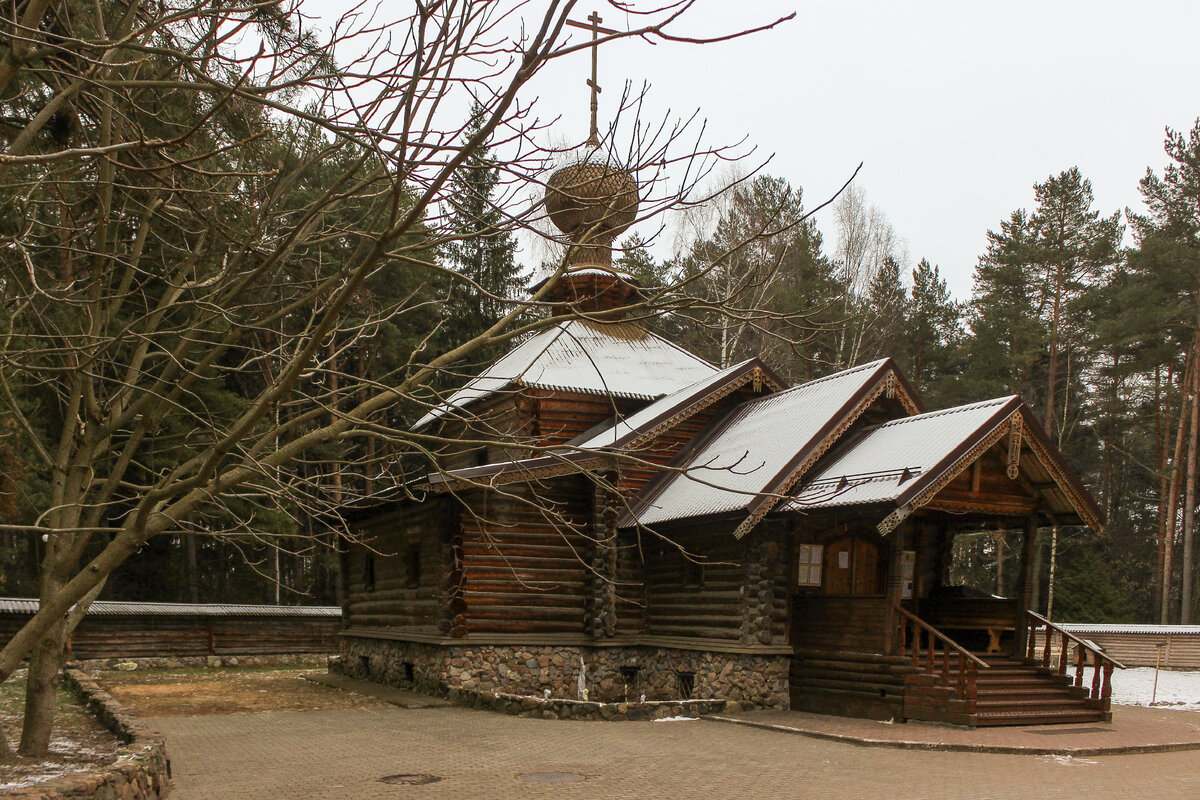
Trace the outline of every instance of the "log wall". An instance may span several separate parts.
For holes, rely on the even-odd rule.
[[[437,633],[445,616],[444,576],[446,571],[441,540],[446,529],[452,524],[455,505],[451,497],[437,497],[369,520],[354,531],[364,542],[349,545],[343,554],[342,566],[347,596],[343,606],[346,625],[389,628],[421,633]]]
[[[650,552],[647,568],[648,604],[646,611],[646,629],[650,635],[737,641],[742,641],[745,591],[747,585],[746,544],[736,540],[723,527],[719,533],[699,535],[695,532],[681,532],[670,536],[690,554],[702,558],[702,563],[696,563],[669,543],[655,542]]]
[[[584,476],[570,476],[538,485],[514,484],[492,491],[478,490],[462,494],[464,509],[461,522],[462,580],[461,592],[467,629],[471,633],[584,633],[589,581],[587,565],[592,557],[593,541],[590,537],[594,500],[592,483]]]
[[[880,596],[831,596],[811,594],[795,596],[793,603],[792,642],[798,652],[807,650],[867,653],[883,653],[888,615],[888,600]]]

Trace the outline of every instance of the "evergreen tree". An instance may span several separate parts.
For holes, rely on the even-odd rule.
[[[959,377],[962,367],[964,338],[961,325],[962,309],[951,297],[946,281],[940,276],[938,267],[923,258],[912,272],[912,286],[903,338],[899,344],[897,353],[906,374],[923,397],[927,407],[937,409],[964,401],[959,386]]]
[[[490,155],[490,148],[485,144],[474,151],[461,169],[451,177],[452,189],[447,198],[450,208],[445,231],[450,238],[443,247],[445,263],[457,276],[452,280],[445,307],[446,317],[454,322],[446,328],[450,346],[471,339],[487,330],[509,310],[510,303],[526,285],[520,267],[515,260],[516,240],[506,217],[499,205],[500,169]],[[484,108],[478,104],[472,108],[470,121],[463,131],[463,139],[468,140],[477,134],[484,122]],[[493,353],[485,352],[478,355],[486,362]]]

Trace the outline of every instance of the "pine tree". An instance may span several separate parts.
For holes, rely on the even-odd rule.
[[[490,156],[490,147],[484,145],[475,150],[452,179],[446,232],[451,238],[443,247],[444,260],[457,277],[452,281],[445,307],[445,316],[453,323],[446,326],[450,346],[456,342],[469,340],[487,330],[509,310],[509,303],[525,286],[521,268],[515,260],[516,242],[511,226],[499,204],[500,172],[498,165]],[[471,118],[463,133],[463,139],[467,140],[477,134],[484,121],[483,108],[477,104],[472,110]],[[483,353],[479,356],[486,362],[492,353]]]
[[[961,325],[962,309],[950,294],[946,281],[940,276],[938,267],[923,258],[912,272],[912,285],[904,334],[897,355],[907,374],[930,408],[946,407],[962,400],[958,384],[962,366],[964,338]]]

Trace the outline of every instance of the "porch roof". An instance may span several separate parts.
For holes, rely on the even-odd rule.
[[[1008,396],[886,422],[865,432],[808,479],[792,499],[780,505],[778,511],[809,512],[839,507],[881,504],[894,510],[879,527],[885,534],[912,511],[930,502],[941,489],[979,459],[987,449],[1008,437],[1019,446],[1014,479],[1023,490],[1035,494],[1045,512],[1100,529],[1103,515],[1018,396]]]

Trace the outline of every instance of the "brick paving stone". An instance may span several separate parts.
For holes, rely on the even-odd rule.
[[[291,798],[381,800],[404,798],[473,798],[535,800],[543,798],[716,798],[733,797],[854,800],[860,798],[1019,800],[1046,795],[1062,798],[1190,799],[1200,797],[1200,752],[1179,752],[1102,756],[1088,758],[868,748],[713,721],[614,723],[526,719],[460,708],[410,709],[391,708],[146,719],[166,736],[176,784],[175,800]],[[432,773],[442,781],[421,786],[381,784],[379,777],[401,773]],[[518,776],[533,772],[574,772],[587,778],[577,783],[528,783]]]

